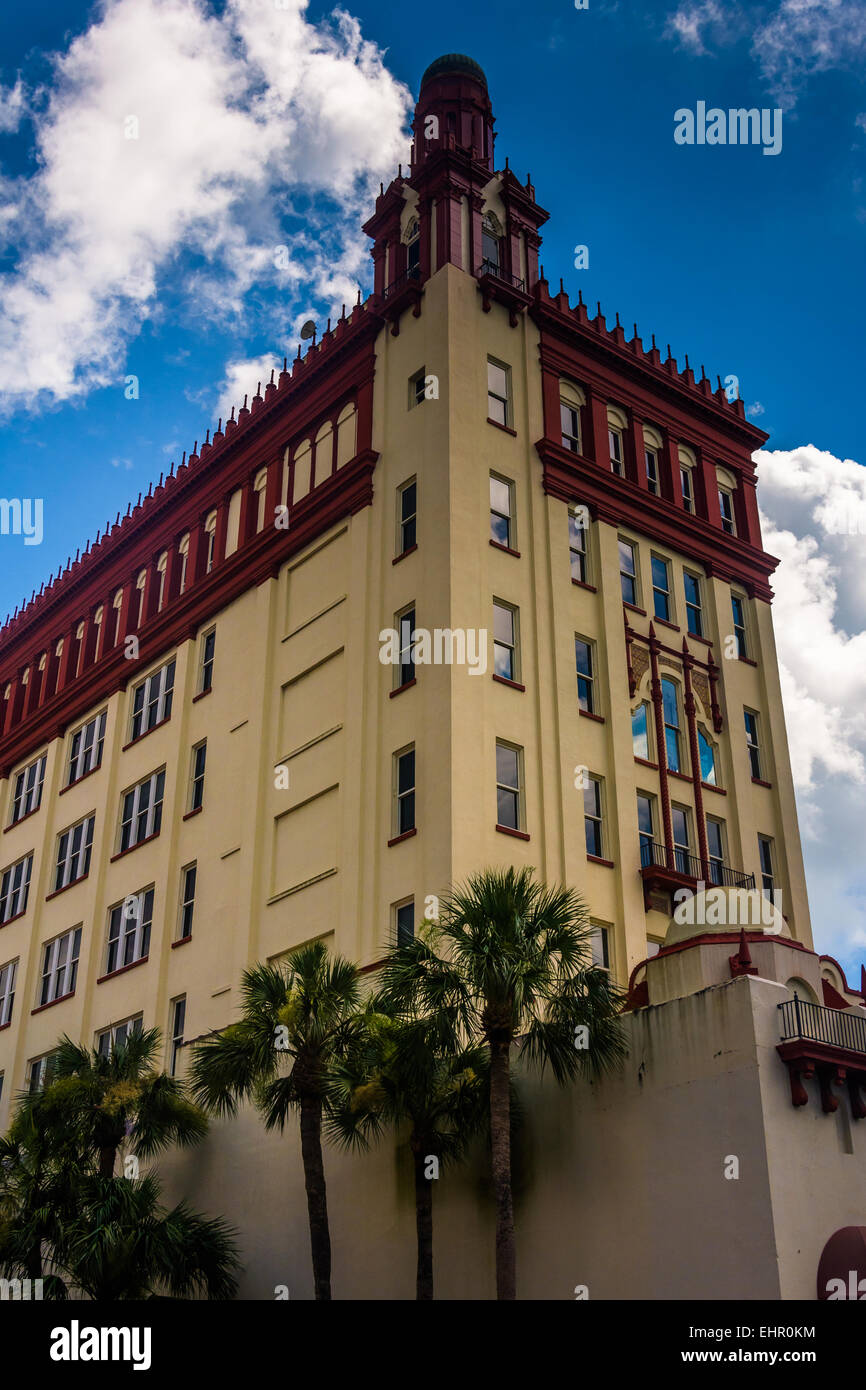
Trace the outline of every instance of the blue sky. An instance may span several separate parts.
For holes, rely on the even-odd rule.
[[[261,361],[294,350],[303,317],[323,317],[370,286],[369,258],[359,222],[407,149],[407,118],[424,66],[443,51],[467,51],[485,67],[497,120],[497,160],[531,176],[549,217],[541,253],[547,275],[641,331],[713,375],[737,374],[750,416],[772,435],[759,462],[768,549],[783,556],[776,624],[818,940],[853,966],[866,951],[866,883],[857,867],[866,795],[866,596],[861,555],[866,527],[840,538],[833,516],[866,513],[861,419],[866,225],[866,7],[851,0],[772,0],[762,4],[590,2],[585,11],[559,0],[480,6],[446,0],[415,11],[367,0],[336,17],[328,6],[289,0],[241,0],[214,6],[182,0],[117,0],[100,7],[42,0],[0,20],[0,195],[0,496],[44,497],[44,540],[38,547],[0,536],[0,612],[9,611],[205,434],[227,401],[255,387]],[[709,106],[783,108],[783,147],[775,158],[754,147],[682,147],[673,143],[674,111],[702,100]],[[589,246],[589,269],[572,268],[577,243]],[[117,134],[131,114],[139,123],[136,139]],[[289,270],[273,265],[278,245],[288,247]],[[127,399],[127,376],[138,378],[138,398]]]

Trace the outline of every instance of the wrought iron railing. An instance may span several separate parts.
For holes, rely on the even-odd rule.
[[[802,999],[795,993],[794,998],[778,1005],[781,1015],[781,1036],[783,1041],[798,1039],[816,1042],[866,1054],[866,1017],[841,1009],[833,1009]]]
[[[383,291],[383,298],[386,299],[392,297],[404,287],[407,283],[420,280],[420,265],[415,265],[408,268],[395,278]]]
[[[641,868],[659,867],[714,886],[755,889],[755,875],[736,870],[720,860],[703,860],[683,849],[675,848],[670,849],[664,844],[644,839],[640,846]]]
[[[476,273],[478,277],[488,275],[521,291],[525,291],[525,282],[524,278],[507,271],[500,267],[498,262],[485,258]]]

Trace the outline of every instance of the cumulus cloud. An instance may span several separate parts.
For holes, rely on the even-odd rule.
[[[758,28],[753,38],[753,53],[772,92],[783,107],[793,107],[804,82],[813,74],[834,70],[860,69],[866,56],[866,11],[861,0],[784,0]]]
[[[256,358],[233,361],[227,364],[217,400],[217,411],[224,421],[229,417],[232,407],[242,407],[245,394],[251,397],[256,393],[258,383],[262,385],[262,394],[274,370],[278,377],[283,362],[270,354],[264,354]]]
[[[332,23],[310,23],[305,0],[284,0],[283,8],[257,0],[230,0],[218,15],[201,0],[105,0],[95,23],[55,60],[54,80],[43,109],[33,116],[38,171],[6,187],[14,202],[10,218],[27,219],[28,229],[17,264],[4,280],[0,316],[0,375],[7,408],[70,400],[118,379],[129,343],[147,317],[160,316],[160,289],[171,275],[174,301],[189,315],[235,319],[255,302],[269,331],[275,323],[274,289],[334,308],[354,297],[358,279],[370,261],[358,226],[381,177],[406,155],[405,123],[411,96],[385,69],[381,51],[363,38],[357,20],[338,10]]]
[[[0,84],[0,133],[14,132],[18,129],[26,109],[23,83],[19,77],[14,87],[5,87]]]
[[[730,6],[726,14],[718,0],[697,0],[697,4],[690,0],[686,0],[667,20],[665,26],[665,34],[675,39],[681,47],[697,55],[705,54],[708,50],[705,41],[712,32],[714,37],[719,37],[719,31],[730,16]]]

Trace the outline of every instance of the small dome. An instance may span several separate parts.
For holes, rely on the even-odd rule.
[[[766,936],[789,937],[789,930],[779,909],[757,889],[736,889],[728,887],[713,886],[703,891],[686,896],[678,903],[668,925],[664,945],[669,946],[703,935],[731,932],[733,942],[743,926],[749,931],[762,931]]]
[[[428,66],[421,79],[421,89],[429,81],[437,77],[447,74],[472,76],[487,90],[487,81],[481,66],[471,58],[465,55],[452,53],[440,57]]]

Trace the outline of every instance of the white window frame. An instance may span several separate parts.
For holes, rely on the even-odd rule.
[[[397,488],[396,543],[396,556],[401,556],[417,546],[418,488],[417,476],[412,476]],[[412,487],[416,488],[414,510],[408,514],[404,514],[404,498]],[[414,534],[415,538],[410,545],[406,544],[405,528],[414,522]]]
[[[122,793],[119,831],[118,852],[123,852],[132,848],[159,833],[164,795],[165,769],[161,768]],[[133,827],[128,844],[124,844],[124,827],[128,824]],[[126,798],[133,796],[129,818],[124,817]],[[148,788],[148,801],[143,811],[141,805],[144,788]],[[143,813],[145,817],[143,834],[138,834],[138,823]]]
[[[184,1042],[187,996],[183,994],[174,998],[170,1002],[169,1071],[169,1075],[178,1076],[178,1061]],[[182,1012],[178,1023],[178,1012],[182,1005]]]
[[[3,870],[0,876],[0,926],[23,914],[27,907],[33,862],[33,851]]]
[[[130,702],[130,743],[135,741],[168,719],[171,714],[176,666],[176,657],[172,658],[133,687]],[[138,693],[142,691],[141,704],[137,709]]]
[[[109,908],[105,955],[105,976],[113,975],[147,957],[149,949],[155,901],[155,885],[150,885]]]
[[[493,603],[494,674],[498,674],[496,663],[497,648],[501,648],[510,654],[511,675],[499,679],[506,679],[514,683],[520,683],[520,651],[519,628],[519,610],[516,606],[494,596]],[[497,609],[510,616],[511,624],[511,641],[508,642],[496,636],[497,622]]]
[[[692,637],[705,637],[704,624],[704,601],[703,584],[701,576],[694,571],[683,568],[683,589],[685,609],[685,622],[687,631]],[[694,581],[697,594],[697,602],[693,603],[688,598],[688,593],[686,585],[687,579]],[[697,630],[693,630],[689,620],[693,610],[697,612],[698,618],[698,625]]]
[[[490,537],[494,544],[509,550],[516,550],[516,530],[515,485],[513,481],[495,472],[491,471],[489,475],[489,497]],[[509,509],[507,514],[493,504],[493,486],[494,481],[507,489],[508,505]],[[507,523],[507,541],[503,543],[494,534],[493,517],[504,519]]]
[[[181,885],[179,899],[178,924],[178,930],[177,941],[184,941],[191,938],[194,920],[196,898],[198,886],[197,861],[193,861],[181,868]],[[192,893],[188,896],[190,874],[193,874]],[[189,931],[185,930],[186,924],[186,911],[189,907]]]
[[[762,741],[760,717],[758,713],[744,706],[744,724],[746,745],[749,758],[750,773],[753,779],[760,781],[764,780],[763,773]],[[751,736],[747,715],[754,721],[754,737]]]
[[[105,733],[107,718],[107,710],[103,710],[73,732],[70,738],[66,785],[70,786],[101,765],[104,748]]]
[[[638,544],[627,536],[618,535],[617,539],[621,597],[623,602],[638,609],[641,605],[640,565]],[[622,545],[626,546],[631,552],[634,570],[633,574],[622,569],[622,555],[620,549]],[[633,599],[627,599],[622,591],[624,577],[631,579],[633,584],[634,594]]]
[[[392,823],[392,838],[396,838],[417,829],[417,752],[415,744],[411,743],[393,753],[393,800]],[[413,756],[413,777],[411,785],[400,791],[400,768],[401,760],[410,754]],[[412,824],[403,828],[401,824],[401,815],[402,803],[410,794],[413,799]]]
[[[496,824],[507,830],[516,830],[521,833],[525,833],[526,810],[525,805],[524,748],[505,739],[496,739],[496,755],[500,747],[516,755],[516,783],[500,781],[498,770],[498,755],[496,759],[495,773],[496,801]],[[516,807],[516,826],[510,826],[505,822],[499,820],[499,790],[507,792],[514,800]]]
[[[52,1003],[75,993],[82,929],[79,924],[42,945],[42,966],[39,990],[39,1007]]]
[[[213,688],[213,670],[215,659],[216,635],[216,625],[210,627],[202,634],[201,641],[198,680],[198,694],[204,694]],[[208,657],[208,643],[212,640],[212,649]]]
[[[207,740],[203,739],[193,746],[191,753],[188,813],[203,808],[207,755]],[[201,754],[201,769],[197,768]],[[201,792],[197,803],[196,801],[197,792]]]
[[[500,360],[488,355],[487,360],[487,381],[488,419],[501,426],[510,429],[513,423],[512,383],[511,367]],[[490,366],[500,369],[505,375],[505,397],[492,389],[490,383]],[[491,400],[503,408],[504,419],[499,421],[491,411]]]
[[[143,1014],[137,1014],[128,1018],[121,1020],[105,1029],[98,1030],[95,1037],[95,1047],[99,1055],[110,1057],[118,1045],[122,1045],[132,1033],[140,1033],[143,1029]],[[108,1038],[108,1049],[103,1051],[102,1040]]]
[[[14,1006],[15,990],[18,962],[18,957],[0,967],[0,1028],[4,1027],[11,1022]]]
[[[47,760],[47,754],[42,754],[22,769],[15,777],[11,808],[10,825],[16,824],[40,808]]]
[[[573,581],[585,585],[590,585],[590,561],[589,528],[579,524],[578,509],[571,506],[568,511],[570,573]],[[574,543],[577,538],[582,538],[582,545]],[[585,510],[580,508],[580,516],[585,515]],[[575,557],[578,557],[576,566]]]
[[[585,832],[585,846],[587,857],[594,859],[606,859],[605,798],[605,792],[604,779],[596,774],[587,774],[586,782],[583,789],[583,812]],[[598,839],[599,843],[598,852],[591,850],[586,842],[586,827],[588,822],[598,826]],[[597,788],[597,800],[594,796],[594,808],[591,812],[587,808],[587,793],[591,787]]]
[[[87,876],[89,870],[95,824],[95,811],[60,832],[58,836],[54,869],[53,892],[57,892]]]

